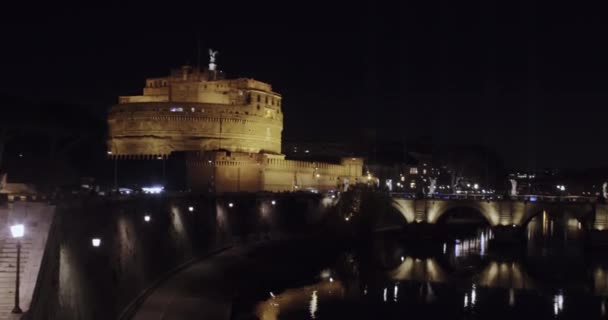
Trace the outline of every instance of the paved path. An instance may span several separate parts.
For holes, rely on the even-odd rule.
[[[270,279],[281,277],[289,277],[295,265],[307,260],[315,253],[310,250],[292,250],[303,247],[297,242],[292,241],[288,243],[266,243],[231,249],[194,264],[178,273],[166,281],[149,295],[133,318],[137,320],[177,320],[202,319],[217,320],[230,319],[232,311],[232,302],[239,292],[250,290],[256,291],[268,285]]]

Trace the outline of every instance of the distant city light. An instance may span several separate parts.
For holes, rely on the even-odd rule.
[[[228,205],[231,209],[234,205],[231,201]]]
[[[194,207],[193,206],[189,206],[188,209],[189,212],[193,212],[194,211]]]
[[[147,194],[160,194],[162,191],[163,193],[164,187],[162,186],[152,186],[150,187],[142,187],[143,192]]]
[[[272,200],[271,203],[273,206],[276,205],[276,201],[274,200]]]
[[[101,239],[97,238],[93,238],[92,241],[93,248],[94,247],[99,247],[101,244]]]
[[[151,219],[149,215],[145,215],[144,217],[144,221],[146,222],[150,222]]]

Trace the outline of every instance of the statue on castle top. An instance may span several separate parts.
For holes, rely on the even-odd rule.
[[[209,54],[209,70],[214,71],[216,70],[216,56],[219,52],[212,49],[210,49],[208,50]]]
[[[209,49],[210,63],[215,63],[216,59],[216,55],[220,52],[216,51],[212,50],[214,49]]]

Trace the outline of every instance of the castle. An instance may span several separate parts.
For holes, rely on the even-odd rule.
[[[336,164],[287,160],[281,152],[281,136],[283,127],[282,96],[273,91],[270,84],[247,78],[227,79],[215,63],[216,52],[210,50],[210,66],[203,70],[187,66],[171,71],[169,76],[146,79],[143,95],[119,97],[119,103],[111,108],[108,118],[109,131],[108,154],[115,159],[138,158],[166,158],[173,152],[186,152],[187,179],[191,190],[218,192],[296,191],[301,190],[323,191],[345,188],[361,179],[363,163],[362,158],[344,158]]]

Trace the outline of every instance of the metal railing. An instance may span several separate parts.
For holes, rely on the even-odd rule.
[[[566,196],[544,195],[525,195],[509,196],[493,194],[446,194],[424,195],[409,193],[404,193],[392,192],[391,196],[396,198],[409,199],[425,199],[448,200],[467,200],[490,201],[501,201],[505,200],[527,202],[571,202],[594,203],[598,201],[598,197],[584,196]]]

